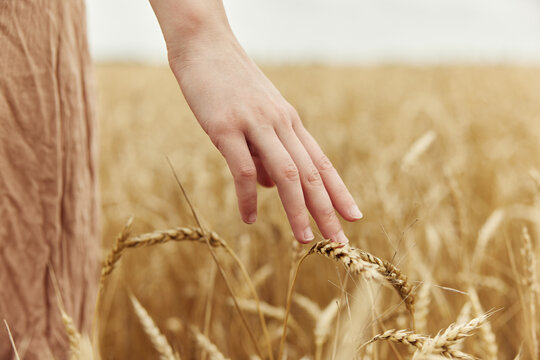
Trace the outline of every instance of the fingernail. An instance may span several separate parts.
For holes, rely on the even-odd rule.
[[[255,213],[251,213],[253,214],[250,214],[247,220],[248,225],[249,224],[252,224],[256,222],[257,216],[257,214]]]
[[[359,209],[357,205],[352,205],[349,211],[349,213],[352,218],[359,219],[363,218],[363,214],[362,213]]]
[[[339,242],[337,243],[345,244],[349,243],[349,241],[347,237],[345,235],[342,229],[336,236],[334,241]]]
[[[314,239],[314,235],[310,227],[307,227],[304,231],[304,240],[305,242],[309,242],[313,240]]]

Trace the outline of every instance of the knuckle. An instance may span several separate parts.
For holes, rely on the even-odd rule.
[[[287,111],[289,115],[289,116],[293,121],[294,122],[298,122],[300,121],[300,117],[297,111],[292,105],[288,104],[287,105]]]
[[[298,180],[299,176],[298,170],[294,163],[290,162],[287,162],[280,170],[280,177],[288,181],[294,181]]]
[[[292,127],[292,119],[286,107],[277,107],[274,112],[275,113],[274,117],[275,121],[278,125],[288,127]]]
[[[322,180],[319,171],[315,168],[313,168],[308,171],[306,179],[308,184],[315,186],[323,185],[322,184]]]
[[[246,164],[239,166],[237,171],[236,174],[236,179],[239,180],[251,180],[255,178],[257,173],[256,170],[255,166],[250,164]]]
[[[320,171],[328,171],[333,169],[333,166],[331,162],[327,156],[323,154],[319,160],[317,164],[318,167]]]

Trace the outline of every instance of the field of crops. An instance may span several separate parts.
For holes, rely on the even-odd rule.
[[[538,359],[538,286],[536,268],[540,231],[540,69],[501,67],[457,67],[423,68],[392,66],[361,68],[309,66],[263,68],[266,73],[301,115],[305,125],[317,139],[355,197],[365,217],[356,223],[343,225],[354,250],[320,246],[300,264],[291,300],[290,312],[286,312],[288,292],[297,262],[312,247],[296,245],[275,189],[259,189],[258,223],[246,226],[238,215],[233,182],[223,159],[197,124],[168,68],[133,65],[99,65],[98,72],[104,248],[110,250],[129,217],[133,216],[132,235],[197,225],[168,164],[168,156],[190,198],[204,230],[215,232],[212,251],[204,238],[199,241],[165,241],[196,238],[198,233],[174,232],[153,236],[157,244],[127,249],[106,279],[99,314],[101,359],[149,359],[166,358],[169,345],[182,359],[235,359],[278,358],[281,349],[283,359],[422,359],[429,353],[440,357],[496,359]],[[135,308],[131,299],[136,298],[148,313],[146,331]],[[149,334],[148,315],[167,340]],[[287,336],[280,347],[285,314],[288,318]],[[266,326],[262,327],[257,308],[263,313]],[[251,285],[260,299],[258,306]],[[250,281],[237,260],[244,265]]]

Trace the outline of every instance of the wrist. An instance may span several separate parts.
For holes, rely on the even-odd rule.
[[[173,59],[181,62],[184,57],[188,57],[190,53],[196,52],[206,46],[211,46],[221,43],[232,43],[236,40],[230,27],[223,8],[221,2],[207,1],[192,1],[186,0],[182,1],[172,0],[149,0],[152,6],[161,27],[167,47],[169,62]]]

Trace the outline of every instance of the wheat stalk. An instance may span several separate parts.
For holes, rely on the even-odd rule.
[[[538,360],[538,342],[536,324],[536,304],[538,292],[538,286],[536,268],[536,258],[533,249],[532,240],[528,231],[527,227],[523,226],[522,229],[522,235],[524,242],[522,253],[524,260],[526,273],[525,280],[528,291],[529,299],[529,312],[530,334],[533,357]]]
[[[130,294],[130,298],[136,314],[142,326],[144,331],[148,336],[155,349],[159,354],[159,360],[180,360],[179,355],[175,353],[165,337],[156,325],[146,310],[134,296]]]
[[[15,356],[16,360],[21,360],[16,346],[10,329],[8,324],[6,320],[4,318],[4,323],[8,334],[11,346]]]

